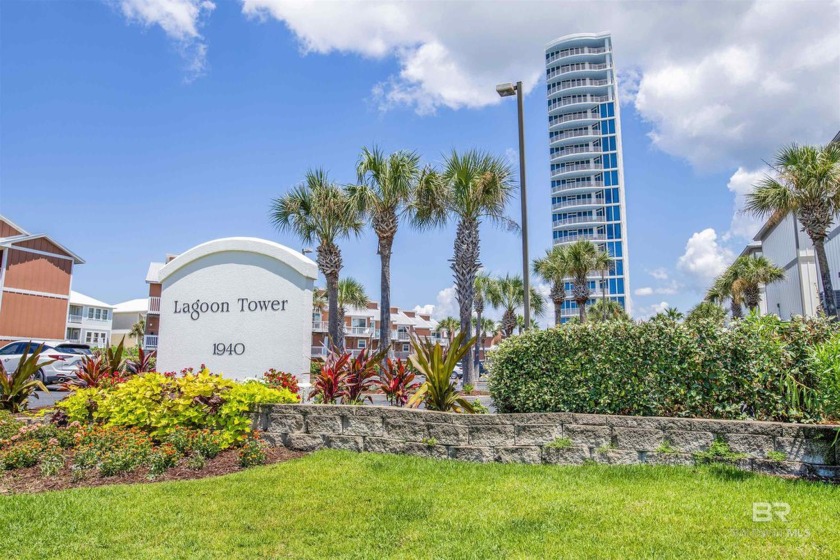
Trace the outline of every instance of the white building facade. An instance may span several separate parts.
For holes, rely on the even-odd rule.
[[[110,346],[114,306],[105,303],[75,291],[70,291],[68,313],[65,337],[68,341],[86,343],[93,347],[105,347]]]
[[[142,345],[143,340],[130,336],[133,326],[137,323],[141,321],[145,323],[149,308],[149,298],[138,298],[119,303],[114,307],[113,316],[112,343],[115,344],[123,343],[125,347],[132,347]]]
[[[612,265],[606,277],[606,285],[602,286],[598,275],[593,275],[590,285],[592,297],[588,305],[603,295],[620,304],[629,312],[629,261],[628,257],[624,176],[618,91],[610,33],[582,33],[562,37],[548,44],[545,55],[548,111],[553,244],[568,244],[580,240],[592,241],[612,257]],[[563,305],[563,322],[578,315],[577,304],[569,299]],[[571,284],[567,283],[567,293],[571,294]]]

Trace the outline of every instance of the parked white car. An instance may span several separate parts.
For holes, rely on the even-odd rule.
[[[0,360],[6,372],[11,372],[16,369],[24,352],[28,346],[27,354],[29,355],[43,345],[38,364],[43,364],[36,376],[44,385],[64,382],[75,379],[83,357],[75,348],[62,348],[62,343],[47,343],[43,341],[25,341],[23,342],[12,342],[0,348]]]

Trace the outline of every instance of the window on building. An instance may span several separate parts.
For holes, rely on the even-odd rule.
[[[352,318],[351,321],[351,325],[354,327],[359,327],[363,328],[367,326],[366,323],[366,319],[364,318]]]
[[[101,313],[102,310],[98,308],[96,309],[95,310],[95,318],[96,320],[100,320],[102,318]]]
[[[402,351],[405,352],[409,352],[410,350],[410,346],[408,343],[404,343],[402,346]]]
[[[93,319],[94,317],[94,309],[92,308],[88,308],[88,318]]]
[[[364,339],[359,339],[357,342],[357,347],[358,349],[362,349],[366,348],[366,342],[368,342]]]

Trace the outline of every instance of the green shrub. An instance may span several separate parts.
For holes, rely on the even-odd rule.
[[[191,373],[179,378],[171,378],[158,373],[146,373],[137,375],[125,382],[110,388],[78,390],[56,405],[66,412],[70,420],[86,421],[91,418],[111,426],[139,427],[161,441],[180,427],[219,431],[223,449],[244,440],[251,430],[251,421],[247,413],[257,404],[299,402],[299,398],[287,390],[271,388],[260,382],[237,383],[204,370],[195,374]]]
[[[194,432],[191,444],[191,448],[194,452],[199,454],[207,459],[211,459],[217,456],[221,451],[223,447],[223,441],[220,433],[207,430],[203,430]]]
[[[42,476],[55,476],[61,472],[65,464],[65,457],[62,448],[57,446],[51,446],[44,449],[44,450],[41,456],[39,467]]]
[[[238,453],[239,457],[239,463],[241,467],[246,468],[265,463],[267,456],[265,449],[265,444],[258,437],[249,437],[243,444]]]
[[[147,460],[150,476],[157,476],[162,474],[168,469],[176,465],[181,454],[178,451],[172,444],[163,444],[150,453]]]
[[[187,467],[194,470],[200,470],[204,468],[206,464],[206,459],[202,455],[198,454],[192,454],[187,460]]]
[[[471,402],[472,407],[475,414],[489,414],[489,408],[482,404],[482,403],[479,399],[475,399],[475,400]]]
[[[587,413],[797,421],[816,421],[820,419],[820,409],[806,404],[792,405],[791,385],[815,386],[816,378],[811,355],[813,346],[823,342],[838,330],[837,324],[825,319],[781,321],[775,316],[745,318],[725,328],[710,320],[699,320],[684,324],[662,321],[635,323],[621,322],[575,325],[543,331],[534,330],[506,340],[496,350],[491,360],[490,391],[499,412],[572,412]]]
[[[777,451],[771,451],[766,454],[766,459],[776,462],[782,462],[787,460],[787,456],[785,453]]]
[[[813,349],[813,361],[818,377],[815,392],[826,419],[840,419],[840,335],[836,335],[827,341]]]
[[[31,467],[37,464],[41,453],[43,449],[43,445],[39,442],[30,440],[31,441],[21,441],[12,445],[7,449],[0,453],[0,464],[4,470],[8,470]]]
[[[725,441],[717,437],[712,443],[708,450],[694,453],[694,458],[701,462],[734,462],[748,457],[747,454],[733,452]]]

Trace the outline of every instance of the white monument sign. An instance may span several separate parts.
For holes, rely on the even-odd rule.
[[[236,237],[215,240],[197,246],[176,257],[161,268],[157,277],[162,286],[157,364],[158,372],[175,371],[204,364],[213,372],[238,379],[257,377],[270,368],[300,375],[309,371],[312,324],[312,294],[317,273],[317,264],[302,254],[280,244],[261,239]]]

